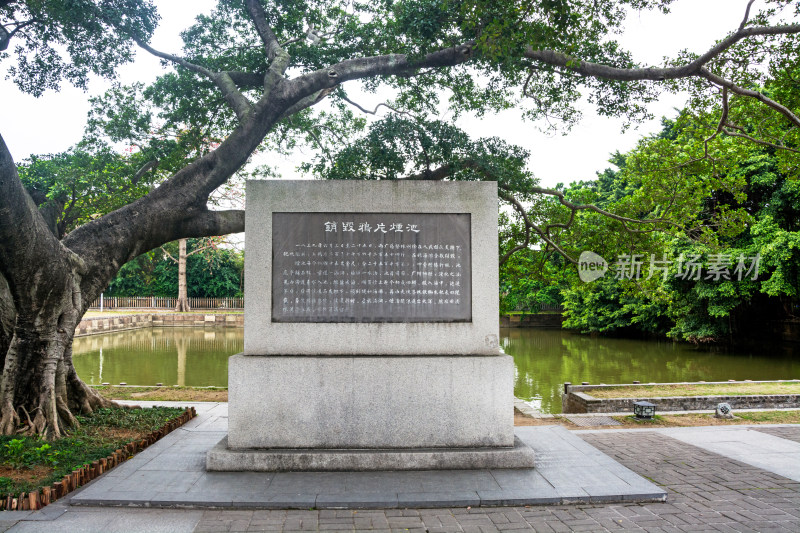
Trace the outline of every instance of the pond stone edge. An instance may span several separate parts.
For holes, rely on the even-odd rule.
[[[110,317],[98,317],[84,318],[75,329],[75,337],[151,327],[234,327],[242,328],[244,324],[244,314],[220,314],[198,313],[181,314],[173,313],[146,313],[142,314],[122,315]]]
[[[562,396],[562,412],[566,414],[577,413],[609,413],[632,412],[634,403],[640,401],[646,401],[656,404],[656,412],[714,410],[719,403],[729,403],[733,409],[777,409],[800,408],[800,394],[747,395],[679,396],[646,396],[630,398],[598,398],[591,395],[588,391],[607,388],[661,386],[666,385],[729,385],[739,383],[783,383],[794,380],[774,380],[770,381],[722,382],[651,383],[645,384],[574,385],[565,384]]]

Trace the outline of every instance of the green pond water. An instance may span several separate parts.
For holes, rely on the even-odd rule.
[[[152,385],[156,384],[190,386],[227,386],[227,358],[243,349],[243,328],[231,328],[153,327],[76,338],[73,347],[73,361],[78,375],[89,384],[96,385],[105,382],[116,384],[124,382],[130,385]]]
[[[530,401],[543,412],[558,413],[561,409],[560,396],[564,382],[627,383],[636,380],[643,382],[708,381],[735,379],[800,379],[800,346],[791,344],[745,348],[733,350],[700,348],[680,343],[590,337],[559,330],[535,329],[501,329],[501,346],[516,361],[515,396]],[[79,376],[90,384],[125,382],[132,385],[227,386],[227,357],[243,350],[243,330],[238,328],[144,328],[135,330],[76,338],[74,345],[74,363]]]
[[[501,329],[501,345],[505,352],[513,356],[516,368],[515,385],[515,396],[531,401],[532,405],[544,412],[561,413],[561,396],[564,381],[579,384],[584,381],[595,384],[629,383],[635,380],[643,383],[656,382],[706,381],[791,379],[800,378],[800,345],[788,343],[777,346],[768,346],[731,349],[702,347],[666,341],[619,339],[586,336],[561,330],[521,329]]]

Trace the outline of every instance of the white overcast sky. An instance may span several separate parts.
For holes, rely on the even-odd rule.
[[[532,124],[521,120],[513,109],[484,119],[462,118],[457,124],[473,136],[497,136],[531,151],[530,168],[544,185],[594,178],[596,172],[608,167],[609,154],[616,150],[625,151],[633,147],[642,136],[659,130],[661,116],[674,116],[673,109],[685,103],[683,96],[666,94],[649,107],[657,119],[622,134],[622,120],[598,116],[588,105],[584,110],[584,119],[566,135],[545,135]],[[65,150],[80,140],[88,111],[88,96],[102,93],[109,85],[105,80],[93,80],[88,93],[67,85],[58,92],[51,91],[37,99],[19,92],[14,84],[7,80],[0,80],[0,92],[3,104],[0,110],[0,131],[17,162],[33,154],[52,153]],[[683,48],[698,52],[704,52],[718,39],[735,30],[741,20],[747,0],[679,0],[672,6],[672,13],[666,16],[652,12],[632,13],[627,21],[625,33],[618,38],[639,62],[659,65],[664,56],[672,56]],[[191,25],[196,14],[211,11],[215,0],[156,0],[162,19],[152,43],[156,49],[179,54],[181,46],[179,32]],[[162,70],[159,61],[143,51],[139,51],[135,62],[120,68],[120,78],[123,83],[152,81]],[[263,162],[277,166],[285,179],[296,179],[302,177],[293,169],[310,155],[299,153],[290,158],[276,156]],[[370,95],[358,103],[376,105],[381,97]]]

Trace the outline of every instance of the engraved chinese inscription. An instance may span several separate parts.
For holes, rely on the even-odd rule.
[[[397,213],[272,213],[272,322],[471,322],[471,238],[469,214]]]

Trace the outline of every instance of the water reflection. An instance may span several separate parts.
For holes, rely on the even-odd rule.
[[[684,344],[663,341],[595,338],[558,330],[502,328],[501,333],[501,344],[506,353],[514,357],[516,368],[515,396],[529,400],[543,412],[556,413],[561,412],[561,393],[564,382],[617,383],[629,383],[634,380],[646,382],[712,381],[734,379],[791,379],[800,378],[799,346],[787,343],[776,347],[754,347],[734,350],[699,348]]]
[[[601,338],[593,338],[558,330],[526,329],[500,329],[503,349],[514,358],[516,369],[515,395],[531,401],[545,412],[560,413],[562,382],[628,383],[634,380],[649,382],[744,379],[800,379],[800,346],[787,343],[777,346],[760,346],[732,351],[721,349],[697,349],[690,345],[667,342]],[[241,328],[188,328],[148,328],[76,338],[74,344],[74,362],[78,374],[90,384],[126,382],[137,385],[153,385],[158,382],[168,385],[205,386],[227,386],[227,358],[243,349],[243,332]]]
[[[243,349],[243,330],[239,328],[162,328],[156,327],[75,338],[73,356],[76,370],[81,378],[91,384],[128,382],[137,385],[153,385],[159,382],[165,385],[198,386],[227,386],[227,358]]]

